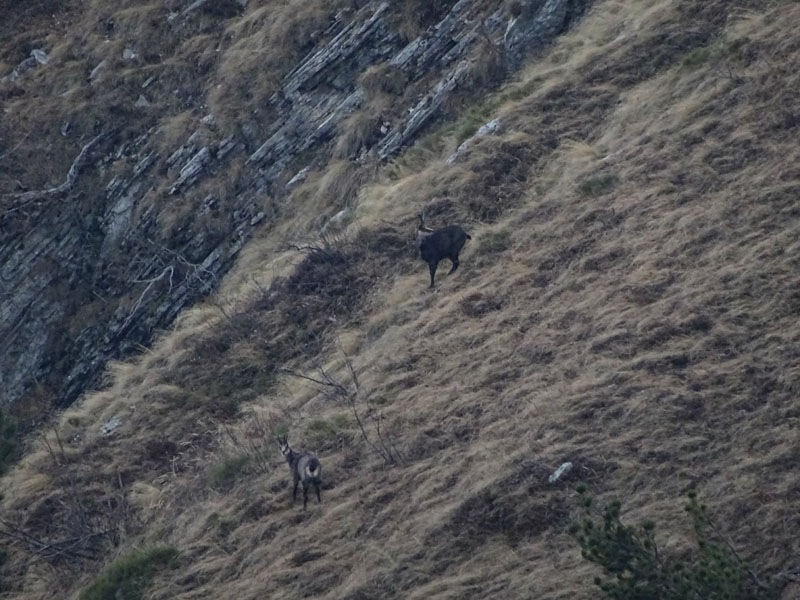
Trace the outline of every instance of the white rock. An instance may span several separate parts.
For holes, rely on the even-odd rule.
[[[106,60],[102,60],[89,74],[89,80],[90,82],[95,80],[101,70],[106,66],[107,62]]]
[[[100,431],[101,435],[105,436],[109,435],[121,425],[122,421],[119,416],[115,416],[110,419],[101,427]]]
[[[302,169],[289,180],[286,185],[286,189],[287,191],[291,189],[298,184],[305,180],[311,168],[307,166]]]
[[[33,49],[31,52],[31,56],[41,65],[45,65],[49,62],[49,57],[47,53],[42,49]]]
[[[573,462],[565,462],[552,474],[548,478],[549,483],[554,483],[560,479],[564,475],[570,471],[573,467]]]
[[[493,120],[481,126],[471,137],[466,140],[457,148],[455,152],[446,159],[446,164],[452,164],[456,162],[460,156],[475,140],[501,131],[502,125],[499,119],[493,119]]]

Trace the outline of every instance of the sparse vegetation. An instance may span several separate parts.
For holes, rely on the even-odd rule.
[[[577,187],[577,191],[583,196],[592,198],[601,196],[606,194],[613,190],[618,183],[618,178],[614,173],[610,173],[587,178],[580,182]]]
[[[88,586],[80,593],[80,600],[140,600],[157,571],[175,566],[179,553],[175,548],[164,546],[151,546],[119,557],[112,563]]]
[[[351,419],[345,414],[338,414],[330,419],[323,419],[319,418],[311,420],[306,426],[306,436],[313,447],[326,447],[335,443],[349,428],[351,424]]]
[[[483,101],[469,106],[453,125],[447,128],[453,128],[456,144],[459,145],[475,134],[479,128],[487,122],[498,104],[497,102]]]
[[[243,474],[244,470],[248,463],[248,456],[236,455],[223,458],[220,462],[213,466],[209,473],[209,484],[211,487],[219,490],[228,488]]]
[[[503,229],[488,232],[482,235],[479,241],[479,253],[492,254],[501,253],[507,250],[511,246],[512,240],[511,232]]]
[[[663,600],[775,600],[779,588],[763,583],[751,566],[744,563],[732,546],[719,533],[710,520],[706,507],[699,502],[695,493],[690,491],[685,508],[691,519],[697,546],[688,556],[682,556],[666,552],[656,540],[655,525],[652,521],[646,521],[637,526],[627,526],[620,521],[621,503],[615,499],[604,507],[601,521],[592,516],[592,499],[584,489],[580,487],[582,503],[587,513],[582,521],[573,525],[571,530],[580,544],[583,557],[601,566],[607,577],[595,577],[595,582],[608,598],[615,600],[650,600],[656,598]]]

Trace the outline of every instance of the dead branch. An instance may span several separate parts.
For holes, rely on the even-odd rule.
[[[106,133],[101,133],[95,137],[83,147],[73,162],[68,172],[64,181],[60,185],[42,190],[31,191],[14,193],[3,196],[0,200],[6,202],[10,202],[11,206],[1,216],[5,216],[21,209],[35,202],[52,199],[64,195],[70,191],[74,185],[81,170],[84,166],[88,156],[92,149],[105,137]]]
[[[71,557],[71,558],[94,559],[96,555],[78,547],[84,545],[93,538],[106,535],[108,531],[93,532],[54,542],[43,541],[6,520],[0,518],[0,535],[23,543],[34,553],[44,558]]]
[[[167,274],[169,274],[169,289],[167,293],[171,293],[173,286],[173,281],[174,267],[171,265],[164,268],[158,276],[147,280],[134,280],[133,283],[147,283],[147,285],[134,303],[125,321],[122,326],[123,331],[127,327],[144,300],[145,297],[152,287]]]
[[[385,430],[381,429],[383,415],[372,406],[367,395],[362,393],[357,373],[349,357],[340,344],[340,348],[344,358],[350,381],[347,385],[336,380],[322,368],[318,369],[320,376],[314,377],[300,373],[291,369],[284,368],[279,371],[301,379],[312,382],[321,388],[324,393],[346,402],[361,433],[361,437],[374,452],[383,458],[385,463],[393,465],[403,462],[402,456],[392,441],[386,439]],[[372,439],[364,422],[364,416],[369,419],[377,437],[377,443]],[[365,415],[359,413],[359,402],[366,404],[367,408]]]

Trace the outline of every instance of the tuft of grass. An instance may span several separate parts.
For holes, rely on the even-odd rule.
[[[481,126],[487,122],[498,105],[496,101],[485,101],[474,104],[467,109],[453,126],[454,130],[456,143],[459,145],[474,135]]]
[[[358,81],[369,97],[374,97],[381,93],[396,96],[402,95],[408,82],[408,77],[402,70],[386,62],[370,66],[359,76]]]
[[[511,87],[506,91],[500,94],[500,103],[502,104],[508,101],[518,101],[529,96],[539,88],[541,84],[541,79],[534,77],[518,85]]]
[[[695,48],[686,54],[681,61],[681,66],[687,69],[695,69],[708,63],[713,62],[725,61],[735,63],[742,61],[745,57],[744,49],[745,49],[750,40],[746,37],[732,39],[723,36],[708,45]],[[729,70],[732,64],[728,64]]]
[[[86,588],[80,593],[79,600],[140,600],[156,572],[164,568],[171,568],[175,566],[179,553],[177,549],[167,546],[152,546],[119,557],[110,565]]]
[[[705,46],[692,49],[683,59],[681,64],[685,67],[690,69],[699,67],[707,62],[711,59],[712,53],[711,47]]]
[[[610,192],[618,184],[619,178],[614,174],[606,174],[587,178],[580,182],[576,188],[579,194],[585,197],[598,197]]]
[[[492,254],[504,252],[511,246],[512,239],[511,234],[508,230],[504,229],[487,233],[481,236],[478,248],[479,252],[487,254]]]
[[[350,424],[350,420],[347,414],[339,414],[329,419],[315,419],[309,422],[306,428],[306,436],[313,445],[318,446],[326,446],[337,440],[341,435],[343,431],[347,429]]]
[[[229,488],[239,477],[243,472],[248,463],[248,457],[241,455],[233,455],[225,458],[211,469],[208,476],[210,486],[215,489],[219,490]]]

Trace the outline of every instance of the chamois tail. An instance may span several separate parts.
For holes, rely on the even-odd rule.
[[[306,466],[306,473],[309,477],[314,478],[318,478],[320,471],[320,463],[316,458],[312,458]]]

